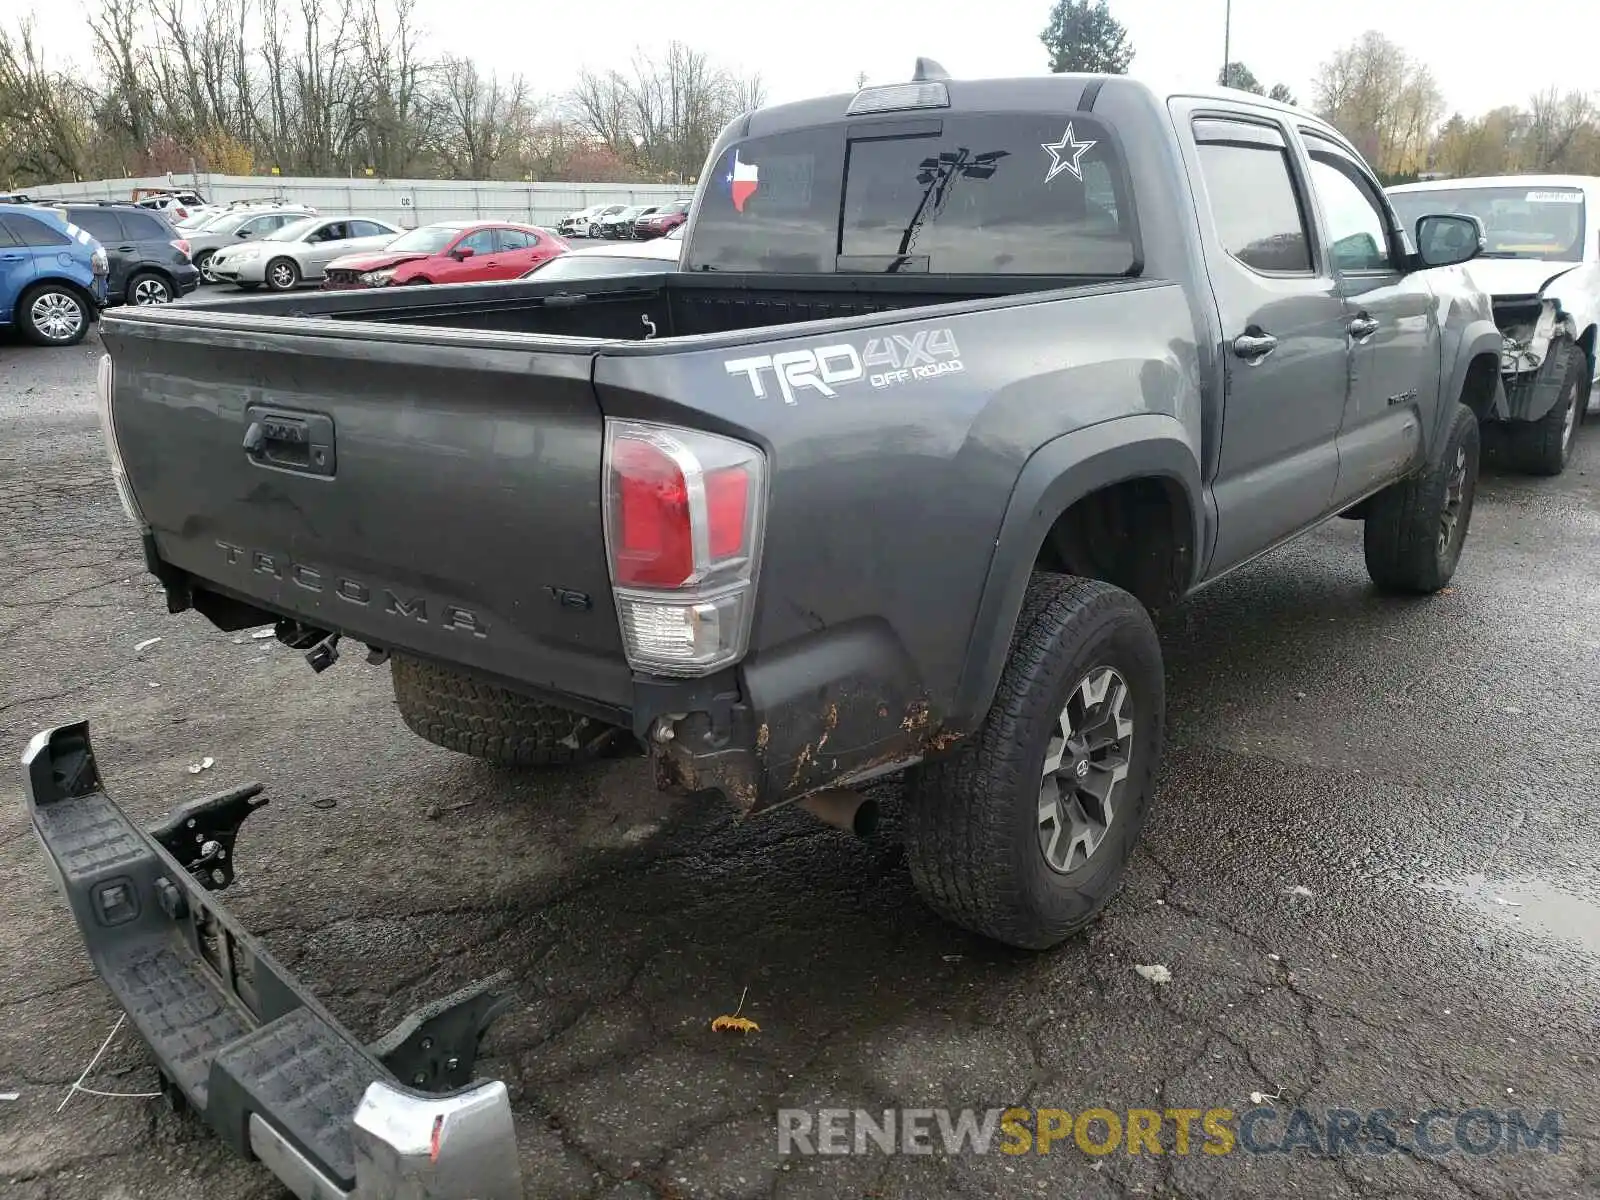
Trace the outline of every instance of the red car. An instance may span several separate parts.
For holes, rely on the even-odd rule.
[[[686,222],[691,204],[690,200],[685,199],[674,202],[637,219],[633,227],[633,237],[640,240],[647,240],[662,236]]]
[[[337,258],[325,269],[324,289],[342,289],[419,284],[467,283],[514,279],[550,259],[569,252],[567,243],[550,232],[526,225],[492,222],[441,222],[413,229],[392,241],[381,251]]]

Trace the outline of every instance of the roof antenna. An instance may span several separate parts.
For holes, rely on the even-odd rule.
[[[912,82],[920,82],[936,80],[948,80],[950,77],[947,71],[935,60],[925,57],[917,57]]]

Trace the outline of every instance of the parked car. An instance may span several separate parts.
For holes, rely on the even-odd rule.
[[[591,227],[595,231],[594,236],[615,239],[631,236],[632,224],[641,216],[654,210],[654,206],[633,205],[624,207],[594,222]]]
[[[320,281],[326,266],[336,258],[356,253],[381,249],[404,231],[391,223],[374,218],[315,216],[294,221],[258,239],[216,251],[209,262],[212,275],[219,281],[233,283],[250,291],[265,284],[270,291],[290,291],[304,281]]]
[[[196,289],[201,275],[190,258],[190,245],[157,211],[121,203],[67,204],[67,218],[97,239],[106,250],[109,260],[107,306],[125,304],[146,305],[167,303]]]
[[[537,265],[568,252],[569,246],[559,236],[536,227],[506,222],[440,222],[409,231],[375,252],[345,256],[328,264],[322,285],[329,290],[393,285],[461,283],[513,279]]]
[[[567,215],[557,223],[556,232],[563,236],[576,237],[591,237],[591,224],[597,220],[622,210],[626,206],[619,204],[597,204]]]
[[[680,271],[596,282],[574,303],[557,281],[266,298],[180,314],[158,308],[109,314],[99,397],[114,477],[171,613],[195,609],[226,631],[269,623],[320,672],[347,636],[390,664],[399,714],[424,739],[503,764],[570,763],[633,737],[664,787],[720,792],[747,814],[795,803],[835,825],[860,827],[866,782],[909,770],[901,833],[911,878],[936,912],[1002,943],[1039,950],[1086,927],[1115,893],[1155,799],[1166,721],[1162,648],[1149,613],[1329,519],[1361,518],[1367,572],[1383,592],[1435,594],[1455,573],[1473,515],[1480,431],[1468,403],[1497,372],[1501,341],[1484,295],[1454,266],[1478,254],[1474,217],[1427,215],[1413,249],[1375,177],[1345,137],[1310,113],[1235,91],[1159,93],[1123,75],[947,82],[924,60],[914,83],[762,110],[724,128],[703,171]],[[41,733],[25,757],[33,824],[113,998],[134,1012],[227,1012],[228,1022],[142,1023],[155,1059],[195,1113],[308,1194],[392,1195],[403,1179],[464,1180],[449,1196],[521,1195],[509,1097],[503,1083],[470,1083],[478,1023],[438,1019],[470,1048],[459,1077],[415,1090],[371,1054],[247,936],[210,889],[228,880],[179,814],[152,834],[100,789],[85,724]],[[339,1070],[311,1107],[281,1086],[288,1058]],[[210,969],[212,928],[252,970]],[[159,951],[162,971],[128,968]]]
[[[274,206],[270,207],[251,206],[216,213],[186,234],[194,263],[205,283],[219,282],[210,269],[211,259],[217,251],[244,241],[257,241],[289,224],[317,215],[315,209],[299,205]]]
[[[161,214],[175,224],[201,212],[215,210],[197,191],[189,190],[141,189],[135,189],[132,202],[138,206]]]
[[[580,248],[536,266],[521,277],[541,281],[588,279],[628,274],[647,274],[675,268],[680,259],[683,241],[681,226],[665,236],[636,244],[625,244]]]
[[[692,201],[685,199],[659,208],[636,219],[633,225],[632,234],[635,239],[644,240],[660,237],[686,222]]]
[[[1410,223],[1431,212],[1465,213],[1480,219],[1484,229],[1485,250],[1468,268],[1472,279],[1492,296],[1495,319],[1505,339],[1501,362],[1502,388],[1482,397],[1476,413],[1505,433],[1512,458],[1531,474],[1557,475],[1569,464],[1579,428],[1600,384],[1600,356],[1595,352],[1600,310],[1600,178],[1544,175],[1440,180],[1393,187],[1388,192],[1397,212]]]
[[[16,328],[30,341],[42,345],[68,346],[81,341],[107,299],[108,255],[99,242],[53,207],[9,204],[0,209],[0,328]]]

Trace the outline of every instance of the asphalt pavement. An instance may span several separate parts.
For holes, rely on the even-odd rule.
[[[1377,598],[1364,575],[1358,524],[1339,521],[1213,586],[1161,620],[1172,727],[1156,810],[1122,892],[1090,933],[1046,955],[1016,954],[942,925],[917,902],[894,834],[897,788],[885,786],[886,829],[862,842],[789,811],[740,824],[721,806],[659,796],[641,759],[543,773],[501,771],[417,741],[400,724],[384,669],[350,655],[321,677],[276,642],[220,633],[194,613],[169,617],[112,490],[92,402],[98,337],[67,351],[0,343],[0,745],[12,767],[0,771],[0,1096],[0,1178],[5,1200],[251,1200],[281,1195],[267,1174],[155,1099],[151,1061],[125,1028],[82,1084],[117,1096],[67,1095],[118,1017],[92,972],[23,817],[16,754],[38,728],[86,716],[109,790],[149,820],[179,801],[258,778],[273,801],[244,827],[229,905],[359,1034],[376,1037],[413,1005],[503,967],[515,976],[515,1007],[492,1031],[480,1070],[512,1088],[529,1197],[573,1197],[1057,1197],[1558,1198],[1600,1195],[1600,888],[1600,592],[1600,426],[1582,430],[1579,462],[1558,480],[1487,474],[1458,576],[1444,595],[1413,602]],[[777,1110],[823,1106],[1110,1109],[1265,1111],[1253,1143],[1219,1155],[1164,1138],[1164,1153],[1091,1153],[1070,1137],[1047,1153],[779,1155]],[[1331,1110],[1388,1111],[1400,1148],[1335,1142]],[[1531,1147],[1510,1137],[1512,1109],[1531,1122],[1557,1110],[1560,1140]],[[714,1034],[707,1024],[741,999],[758,1032]],[[1428,1110],[1441,1110],[1431,1151],[1413,1140]],[[1311,1139],[1288,1137],[1296,1108],[1312,1113]]]

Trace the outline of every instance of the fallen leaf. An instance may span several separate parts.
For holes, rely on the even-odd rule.
[[[742,1034],[759,1031],[760,1027],[754,1020],[740,1016],[748,991],[747,986],[741,994],[740,1001],[733,1014],[716,1016],[710,1023],[710,1027],[713,1032],[734,1032]]]
[[[1154,984],[1163,984],[1171,982],[1172,976],[1170,969],[1166,966],[1161,964],[1152,964],[1150,965],[1135,965],[1134,969],[1139,975]]]
[[[1302,885],[1296,885],[1286,889],[1284,894],[1293,896],[1310,897],[1315,895],[1310,889]]]
[[[252,632],[251,638],[255,640],[263,640],[271,638],[275,636],[275,629],[270,628],[259,629]]]
[[[163,640],[160,636],[144,639],[135,645],[134,650],[136,654],[140,653]]]

